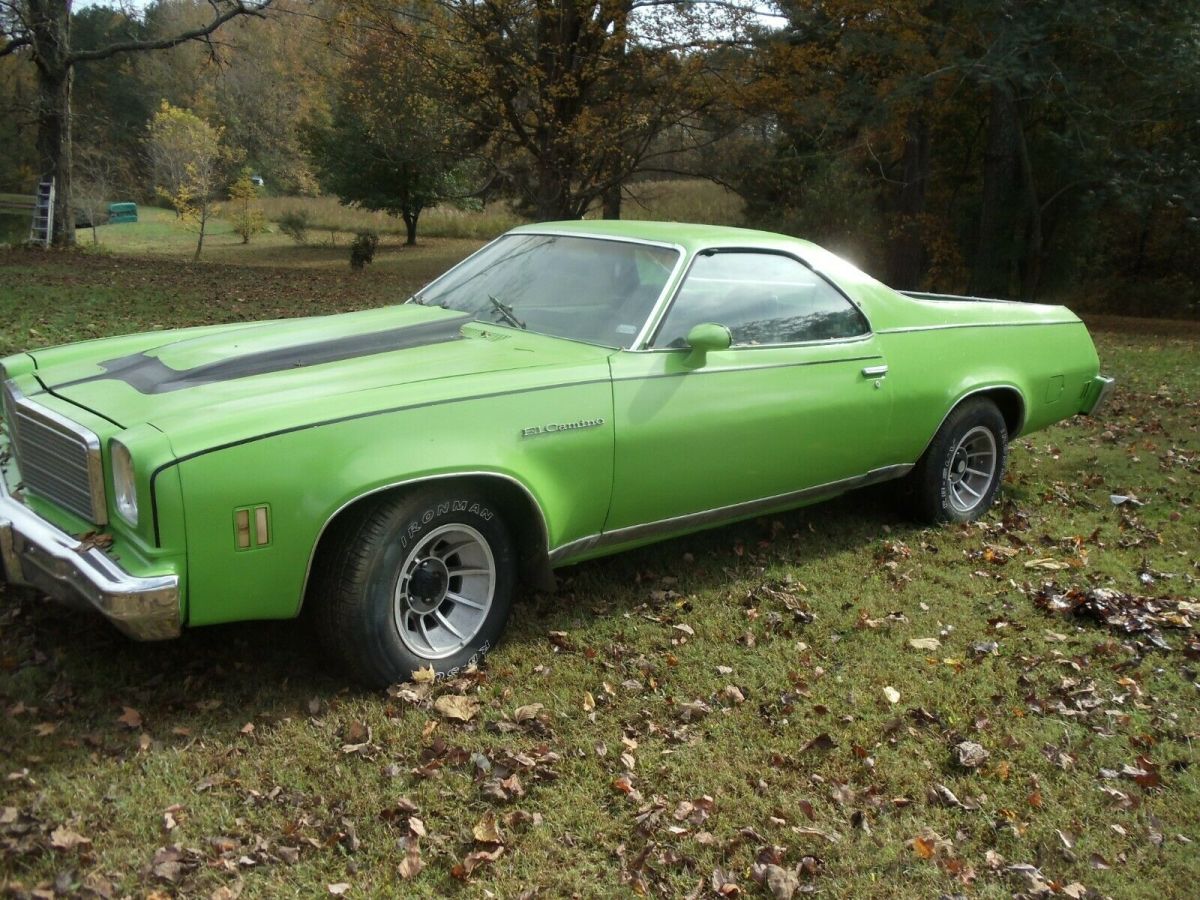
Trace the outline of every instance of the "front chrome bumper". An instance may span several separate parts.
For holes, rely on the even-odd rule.
[[[181,631],[179,578],[175,575],[140,577],[129,574],[101,550],[94,547],[82,549],[79,541],[42,518],[12,497],[0,475],[0,567],[12,583],[30,586],[68,603],[81,598],[86,601],[126,635],[137,640],[155,640],[177,637]]]

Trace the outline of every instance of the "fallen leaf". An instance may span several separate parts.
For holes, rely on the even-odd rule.
[[[52,831],[50,836],[51,844],[55,849],[70,850],[92,843],[89,839],[64,825],[56,828]]]
[[[455,865],[450,871],[453,876],[460,879],[465,879],[472,873],[474,869],[485,863],[493,862],[501,856],[505,849],[503,845],[499,845],[491,849],[476,850],[468,854],[461,863]]]
[[[803,753],[812,750],[825,752],[834,749],[838,746],[828,733],[822,733],[807,742],[801,747],[800,752]]]
[[[142,717],[138,711],[131,707],[125,706],[121,715],[117,718],[117,722],[132,730],[137,730],[141,728],[143,723]]]
[[[791,900],[799,887],[799,880],[795,872],[770,863],[766,866],[765,877],[765,883],[774,900]]]
[[[915,649],[925,651],[935,651],[941,647],[941,643],[939,639],[932,637],[926,638],[915,638],[908,641],[909,646]]]
[[[497,844],[503,843],[503,839],[494,813],[489,810],[474,827],[472,832],[474,840],[480,843]]]
[[[536,719],[537,715],[544,709],[544,705],[539,703],[535,703],[516,707],[513,718],[518,723],[522,723],[531,720]]]
[[[469,721],[478,713],[480,706],[479,701],[463,695],[444,695],[439,697],[434,701],[433,708],[437,713],[445,718],[465,722]]]
[[[990,754],[979,743],[968,741],[962,741],[954,747],[958,764],[971,770],[981,765],[988,759]]]
[[[883,692],[889,703],[894,704],[898,703],[901,697],[900,692],[891,686],[885,686]]]
[[[339,896],[345,895],[349,891],[351,886],[349,883],[342,882],[340,883],[335,883],[327,884],[327,889],[330,895]]]
[[[405,856],[398,866],[399,875],[404,880],[410,880],[418,875],[424,867],[420,854],[418,837],[414,836],[403,839],[402,844],[405,849]]]
[[[436,680],[436,673],[431,665],[426,667],[411,671],[411,682],[418,684],[433,684]]]
[[[701,719],[707,715],[713,710],[705,702],[698,700],[694,701],[688,702],[678,704],[675,711],[675,716],[680,722],[689,723]]]

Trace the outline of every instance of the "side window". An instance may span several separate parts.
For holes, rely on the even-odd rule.
[[[825,280],[797,260],[777,254],[731,251],[697,256],[652,345],[659,348],[686,346],[685,336],[697,324],[713,322],[729,327],[735,347],[850,338],[868,333],[868,326],[862,314]]]

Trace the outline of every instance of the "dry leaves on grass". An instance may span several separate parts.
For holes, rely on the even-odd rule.
[[[495,814],[489,810],[471,831],[475,847],[463,860],[452,868],[451,873],[455,878],[466,880],[476,868],[495,861],[502,855],[505,849],[504,841]]]
[[[1106,588],[1081,589],[1076,587],[1060,588],[1056,583],[1047,582],[1034,595],[1034,603],[1052,613],[1096,621],[1119,633],[1144,636],[1158,649],[1170,651],[1174,649],[1165,639],[1160,629],[1167,628],[1190,632],[1185,649],[1189,655],[1200,655],[1200,639],[1195,635],[1196,623],[1200,621],[1200,602],[1193,598],[1169,597],[1154,598],[1130,594]]]

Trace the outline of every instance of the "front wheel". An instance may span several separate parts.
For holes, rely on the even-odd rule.
[[[495,645],[507,622],[515,583],[515,552],[508,528],[493,501],[472,491],[433,488],[384,497],[341,526],[322,550],[315,612],[321,637],[331,654],[357,679],[377,687],[411,679],[416,670],[432,667],[438,677],[450,676],[478,661]]]
[[[1003,415],[993,402],[984,397],[965,400],[949,414],[910,476],[913,510],[919,518],[930,523],[967,522],[978,518],[990,508],[1002,480],[1007,459],[1008,435]]]

